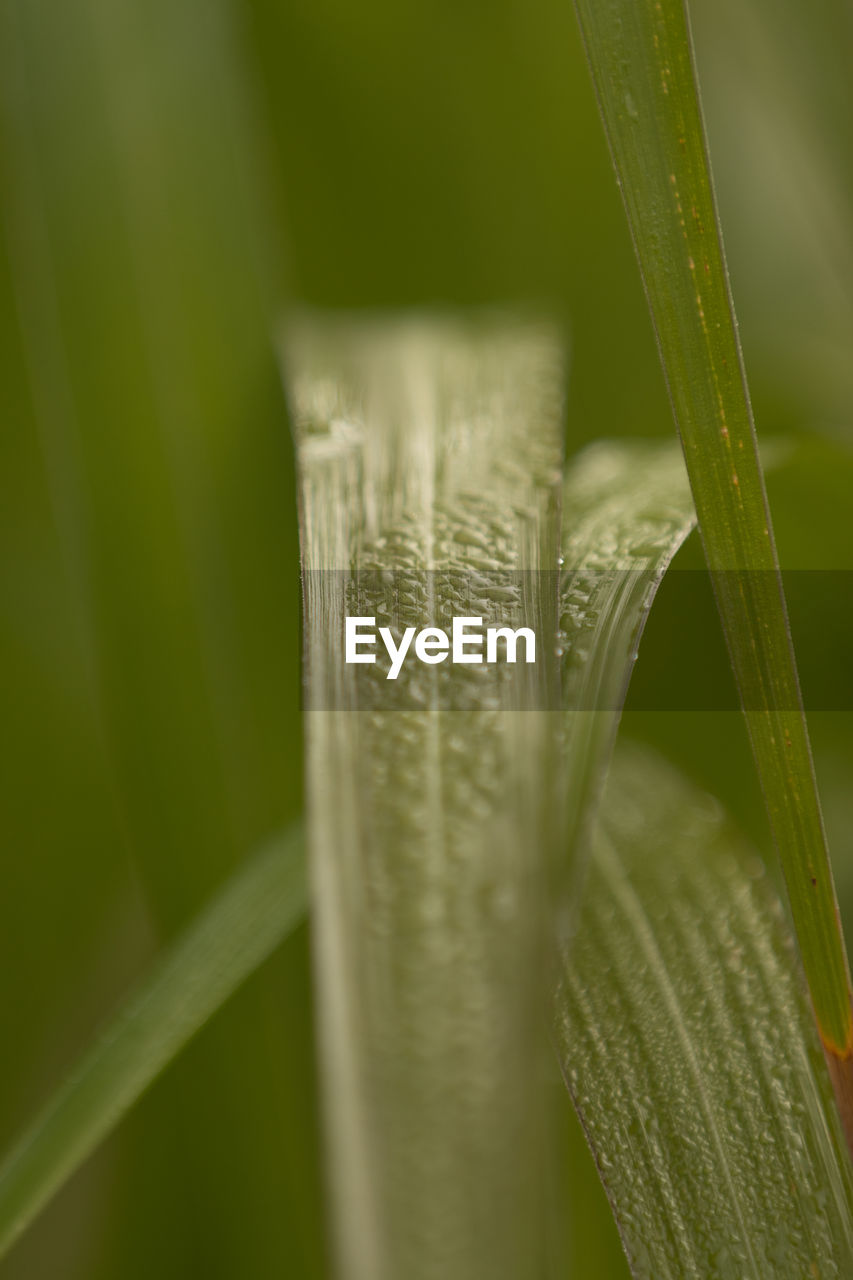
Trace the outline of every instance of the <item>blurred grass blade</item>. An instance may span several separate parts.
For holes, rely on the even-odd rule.
[[[714,199],[695,78],[684,0],[618,0],[614,3],[576,0],[577,12],[651,310],[675,416],[683,444],[704,547],[740,692],[774,837],[782,863],[814,1009],[849,1139],[853,1144],[853,1040],[848,971],[781,584]]]
[[[850,1168],[793,951],[783,927],[779,905],[760,872],[760,863],[723,819],[716,805],[652,755],[637,749],[617,754],[604,805],[579,927],[565,956],[556,1025],[561,1064],[613,1207],[634,1276],[666,1280],[715,1276],[757,1280],[853,1274],[853,1191]]]
[[[16,314],[12,345],[20,379],[7,416],[18,420],[34,472],[42,462],[51,509],[40,518],[62,548],[78,629],[40,622],[63,650],[80,641],[103,746],[104,808],[114,804],[116,838],[78,836],[80,876],[67,898],[71,916],[100,865],[125,876],[128,851],[154,927],[164,942],[176,937],[267,831],[281,829],[301,808],[298,653],[299,606],[294,478],[286,412],[270,335],[280,303],[279,244],[270,224],[263,124],[257,114],[240,9],[229,0],[70,0],[61,6],[14,0],[0,8],[0,184],[4,190],[2,232]],[[128,1125],[99,1266],[128,1280],[196,1271],[209,1277],[264,1273],[272,1257],[321,1275],[323,1250],[315,1130],[307,965],[248,987],[158,1091],[147,1132]],[[39,744],[45,754],[64,724],[43,700]],[[69,841],[60,839],[44,865],[67,859]],[[194,1188],[176,1209],[175,1186]],[[157,1158],[170,1175],[150,1173]]]
[[[302,834],[296,827],[247,862],[167,954],[150,977],[130,999],[0,1166],[0,1257],[7,1250],[55,1192],[117,1124],[146,1089],[214,1013],[287,936],[304,914],[306,899]]]
[[[817,22],[812,11],[794,0],[756,0],[747,7],[735,0],[722,0],[707,6],[700,1],[691,10],[697,47],[702,48],[702,92],[724,217],[731,211],[728,251],[737,276],[743,280],[738,312],[750,328],[750,365],[759,379],[771,369],[781,404],[799,420],[850,438],[849,411],[853,390],[850,350],[853,345],[853,250],[849,230],[853,207],[850,195],[851,111],[838,108],[848,89],[853,37],[843,2],[832,0]],[[782,290],[776,284],[789,265],[793,274]]]

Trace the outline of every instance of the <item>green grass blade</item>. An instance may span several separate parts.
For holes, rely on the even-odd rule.
[[[610,1198],[634,1275],[655,1280],[716,1277],[758,1280],[853,1274],[853,1190],[850,1168],[800,975],[777,902],[752,851],[733,832],[716,805],[654,756],[635,748],[615,756],[578,929],[566,954],[555,1019],[560,1061]]]
[[[305,913],[306,894],[301,830],[295,828],[245,863],[157,966],[153,974],[128,1001],[0,1166],[0,1253],[1,1257],[57,1190],[119,1122],[146,1089],[238,987],[274,951]]]
[[[851,1016],[848,973],[799,688],[714,199],[695,78],[684,0],[618,0],[614,3],[575,0],[601,110],[651,310],[676,421],[681,436],[706,555],[745,712],[774,837],[785,874],[794,921],[816,1017],[845,1120],[852,1135],[853,1023]]]

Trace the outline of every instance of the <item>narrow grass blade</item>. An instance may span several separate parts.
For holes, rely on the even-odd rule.
[[[163,959],[149,979],[133,995],[0,1166],[0,1257],[5,1253],[49,1199],[106,1136],[169,1063],[250,974],[275,950],[305,913],[306,894],[301,830],[295,828],[246,863]]]
[[[713,801],[697,792],[654,756],[636,748],[617,755],[601,817],[579,928],[566,954],[557,1004],[556,1030],[561,1064],[613,1207],[634,1275],[652,1280],[791,1278],[853,1274],[853,1182],[796,959],[776,899],[762,875],[758,859],[732,831]]]
[[[806,729],[707,158],[684,0],[618,0],[614,3],[576,0],[577,12],[651,310],[675,416],[681,436],[706,555],[745,712],[774,838],[782,863],[815,1014],[849,1137],[853,1140],[853,1041],[848,971]]]

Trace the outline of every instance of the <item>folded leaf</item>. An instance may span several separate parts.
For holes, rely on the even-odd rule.
[[[555,901],[571,906],[572,865],[612,739],[642,625],[659,577],[694,520],[684,469],[674,446],[612,444],[591,448],[569,467],[559,504],[561,344],[545,325],[455,317],[442,323],[422,317],[315,320],[290,328],[284,350],[301,474],[301,532],[305,586],[309,815],[327,1123],[341,1274],[361,1280],[540,1276],[550,1120],[529,1085],[540,1069],[539,1029],[547,990],[545,963]],[[366,663],[348,671],[343,660],[345,617],[366,618],[369,635],[383,622],[398,645],[408,630],[449,625],[458,614],[536,631],[536,664],[499,667],[407,664],[394,671],[375,639]]]
[[[674,555],[696,522],[684,464],[672,442],[606,441],[591,445],[575,458],[566,473],[563,491],[560,603],[561,695],[565,718],[565,758],[558,778],[555,805],[562,807],[567,823],[565,846],[571,864],[586,844],[586,829],[608,761],[645,622],[659,584]]]

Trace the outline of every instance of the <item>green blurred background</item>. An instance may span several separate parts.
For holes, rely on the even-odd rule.
[[[4,875],[0,925],[0,1145],[7,1143],[135,978],[246,852],[302,808],[298,565],[292,452],[273,341],[282,306],[360,307],[531,302],[556,311],[572,336],[566,427],[569,452],[600,435],[665,435],[673,430],[655,347],[568,0],[352,4],[341,0],[0,0],[0,386],[0,814]],[[852,11],[843,0],[701,0],[692,8],[713,159],[759,427],[792,443],[769,482],[783,564],[793,568],[853,568],[853,223]],[[217,1018],[0,1267],[9,1280],[325,1277],[307,935],[303,929]],[[631,710],[626,727],[656,744],[726,802],[766,854],[769,843],[743,731],[736,713]],[[849,713],[827,710],[810,718],[845,920],[853,923],[853,725]],[[567,1113],[574,1188],[565,1218],[576,1276],[623,1277],[626,1268],[591,1163]],[[664,599],[644,645],[644,708],[675,674],[702,689],[706,666],[723,661],[714,621],[685,618]],[[853,672],[848,629],[795,618],[803,654]],[[849,623],[851,604],[839,597],[836,618]],[[701,563],[695,538],[680,563]]]

